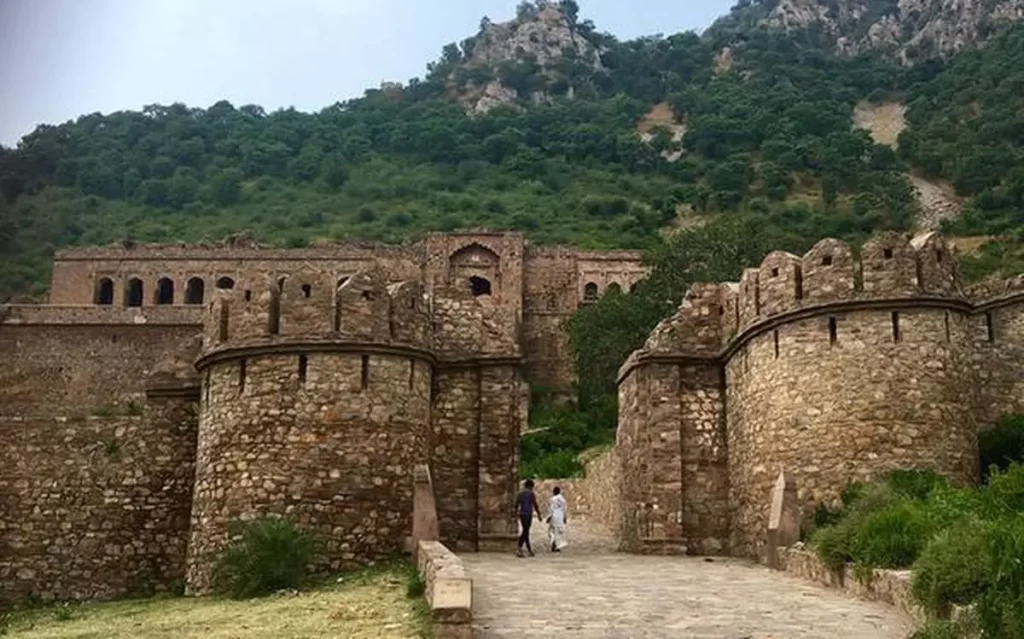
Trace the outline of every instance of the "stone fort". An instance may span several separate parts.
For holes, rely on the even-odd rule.
[[[517,233],[438,234],[407,246],[337,245],[278,251],[235,241],[216,246],[93,248],[57,252],[48,305],[0,307],[0,421],[5,441],[0,466],[0,579],[7,597],[98,598],[187,584],[193,593],[208,590],[211,560],[229,539],[228,522],[263,512],[288,513],[329,540],[322,570],[340,569],[399,551],[411,528],[414,465],[430,466],[442,541],[458,553],[509,547],[517,531],[511,504],[518,482],[518,441],[526,421],[529,382],[568,389],[573,371],[562,324],[576,309],[614,286],[627,289],[645,274],[637,253],[532,247]],[[587,477],[567,482],[572,509],[608,524],[625,552],[757,555],[764,547],[771,489],[781,470],[793,478],[806,517],[817,503],[835,500],[847,484],[902,468],[929,468],[964,483],[978,480],[977,433],[1004,413],[1024,411],[1024,277],[964,286],[954,255],[941,236],[886,234],[855,251],[837,240],[823,240],[802,257],[776,251],[736,282],[694,285],[675,314],[661,323],[619,371],[619,428],[614,448],[589,464]]]
[[[530,246],[520,234],[483,231],[432,235],[408,245],[340,244],[289,250],[262,248],[243,236],[212,246],[128,246],[63,250],[55,255],[48,304],[0,306],[0,425],[4,442],[0,462],[0,590],[7,599],[103,597],[158,590],[183,582],[195,593],[209,589],[211,559],[227,540],[229,521],[265,512],[289,514],[328,540],[324,571],[340,569],[400,551],[410,531],[415,465],[430,465],[444,543],[457,552],[508,546],[517,534],[510,507],[518,487],[518,444],[529,402],[528,382],[571,391],[572,364],[562,323],[580,306],[616,286],[625,290],[645,275],[638,253]]]

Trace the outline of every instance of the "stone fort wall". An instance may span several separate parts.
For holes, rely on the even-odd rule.
[[[418,243],[397,246],[374,243],[342,243],[298,249],[268,249],[243,238],[212,245],[92,247],[61,250],[56,253],[49,298],[50,305],[157,308],[201,306],[211,300],[218,289],[253,291],[261,288],[268,277],[295,274],[307,269],[333,274],[332,287],[356,273],[370,270],[384,274],[389,282],[420,281],[427,293],[452,286],[465,287],[472,277],[485,282],[491,302],[518,316],[527,377],[533,383],[567,391],[572,385],[574,375],[564,324],[580,305],[595,301],[613,287],[626,291],[646,274],[638,251],[591,251],[561,247],[537,247],[528,244],[520,233],[473,231],[461,233],[433,234]]]
[[[0,567],[0,603],[22,602],[27,596],[87,598],[166,590],[182,580],[191,496],[196,434],[196,410],[187,388],[148,398],[154,375],[196,334],[195,314],[169,311],[145,318],[136,310],[46,307],[6,307],[0,331],[0,428],[5,446],[0,447]]]
[[[31,594],[49,599],[103,597],[168,589],[185,581],[194,593],[209,587],[209,559],[225,544],[228,521],[268,512],[291,514],[323,535],[329,551],[321,570],[346,567],[400,550],[409,532],[413,466],[425,460],[432,466],[444,541],[461,550],[508,547],[517,535],[510,511],[518,480],[518,435],[525,421],[529,394],[523,378],[522,245],[505,233],[437,238],[409,247],[352,247],[279,252],[249,246],[82,249],[58,255],[51,306],[0,306],[0,424],[9,444],[0,455],[0,501],[7,516],[0,527],[0,576],[7,584],[4,601],[19,602]],[[490,291],[474,291],[470,277],[488,278]],[[124,295],[133,279],[143,292],[129,301]]]
[[[911,240],[889,233],[866,244],[857,259],[843,243],[825,239],[802,257],[773,252],[757,269],[748,269],[739,283],[697,285],[674,316],[662,323],[620,371],[620,422],[616,451],[623,475],[620,529],[624,547],[641,551],[727,552],[756,556],[765,538],[770,490],[780,470],[795,479],[806,516],[822,501],[833,502],[848,483],[870,479],[899,468],[929,468],[964,483],[978,480],[977,431],[1005,412],[1019,411],[1024,397],[1024,361],[1019,358],[1024,340],[1024,283],[1020,278],[964,290],[956,274],[956,261],[940,236],[931,234]]]

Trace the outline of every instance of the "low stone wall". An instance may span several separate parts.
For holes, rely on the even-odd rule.
[[[417,550],[417,567],[426,585],[425,598],[430,608],[436,639],[473,639],[472,620],[472,582],[458,556],[437,541],[420,541]]]
[[[556,486],[560,487],[568,503],[568,516],[571,522],[574,517],[582,517],[599,523],[612,531],[617,530],[619,522],[619,468],[614,449],[608,451],[586,463],[584,477],[571,479],[549,479],[536,481],[535,491],[538,495],[541,509],[546,518],[551,491]]]
[[[864,599],[883,602],[894,606],[920,623],[926,621],[926,614],[915,602],[910,591],[911,581],[911,570],[891,570],[875,569],[871,579],[863,582],[857,579],[852,566],[847,566],[841,571],[832,571],[813,552],[800,548],[790,548],[779,551],[781,568],[791,575],[826,586],[839,589],[848,594]]]

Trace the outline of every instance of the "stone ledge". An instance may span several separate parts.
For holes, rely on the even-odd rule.
[[[872,578],[864,583],[856,578],[852,564],[848,565],[840,571],[834,571],[829,568],[811,551],[798,548],[779,549],[779,560],[780,568],[793,576],[825,586],[838,589],[849,595],[872,601],[880,601],[893,606],[919,623],[925,623],[926,613],[914,600],[910,590],[911,584],[911,570],[874,569]]]
[[[438,541],[420,541],[417,550],[417,567],[426,585],[425,598],[430,608],[436,639],[473,639],[472,620],[472,582],[458,556]]]

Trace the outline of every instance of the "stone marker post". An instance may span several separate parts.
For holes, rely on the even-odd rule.
[[[410,549],[415,558],[421,541],[439,541],[439,525],[434,492],[429,467],[425,464],[419,464],[414,467],[414,488],[413,511],[412,533]]]
[[[765,558],[769,567],[779,569],[779,550],[796,544],[800,538],[800,520],[798,496],[795,482],[781,470],[771,493],[771,505]]]

